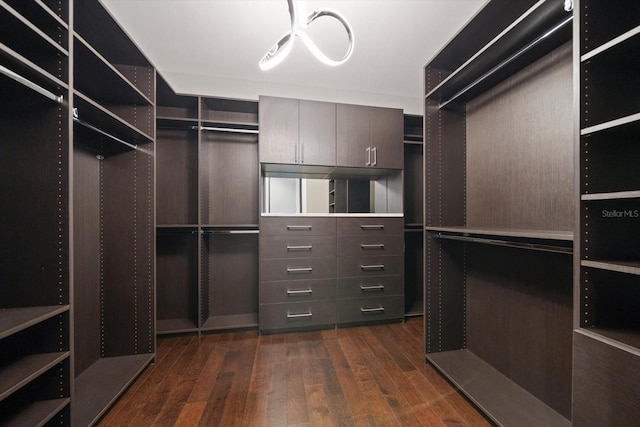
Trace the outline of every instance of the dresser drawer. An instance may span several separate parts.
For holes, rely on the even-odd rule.
[[[336,231],[336,218],[300,217],[261,217],[260,222],[260,236],[287,235],[303,236],[318,235],[335,235]]]
[[[289,236],[260,236],[260,258],[265,259],[292,258],[327,257],[336,257],[336,240],[335,236],[302,236],[293,235]]]
[[[390,296],[386,297],[375,297],[348,299],[340,299],[337,303],[337,319],[338,323],[373,322],[377,321],[403,318],[404,314],[404,296]]]
[[[338,256],[358,256],[381,255],[404,255],[404,235],[381,235],[377,236],[359,235],[355,236],[338,236],[337,249]]]
[[[352,235],[359,235],[376,236],[386,234],[390,234],[403,235],[404,231],[404,219],[401,217],[386,218],[374,217],[341,217],[337,219],[337,236]]]
[[[280,330],[335,325],[336,319],[336,306],[335,301],[317,301],[313,302],[304,302],[260,305],[259,320],[259,328],[261,331],[270,330]]]
[[[332,258],[309,258],[260,260],[260,282],[272,281],[295,280],[326,279],[336,277],[336,257]]]
[[[398,275],[392,276],[342,278],[337,280],[337,298],[353,298],[374,297],[396,295],[404,295],[404,276]]]
[[[381,276],[396,275],[404,275],[404,257],[399,255],[395,256],[387,256],[380,255],[376,256],[356,257],[339,257],[337,264],[337,274],[338,278],[357,277]]]
[[[335,300],[336,294],[336,279],[321,279],[319,280],[293,280],[273,282],[261,282],[259,290],[260,296],[260,302],[264,304],[271,303],[298,302],[304,302],[330,299]]]

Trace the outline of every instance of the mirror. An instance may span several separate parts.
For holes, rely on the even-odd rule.
[[[272,177],[265,177],[263,181],[264,185],[263,213],[275,214],[311,214],[350,213],[402,213],[402,173],[379,177],[369,177],[363,176],[332,178]]]

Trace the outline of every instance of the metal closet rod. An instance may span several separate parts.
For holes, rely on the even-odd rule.
[[[259,134],[259,130],[249,129],[230,128],[218,127],[202,126],[200,127],[196,126],[192,126],[192,129],[196,129],[207,131],[214,131],[234,133],[253,134]]]
[[[490,76],[515,60],[553,34],[572,21],[574,15],[571,15],[545,33],[537,38],[521,49],[500,63],[483,75],[461,90],[448,100],[438,105],[440,109],[452,102]]]
[[[204,230],[203,229],[202,234],[224,235],[233,234],[259,234],[259,230]]]
[[[442,239],[452,240],[466,242],[486,244],[497,246],[501,246],[514,248],[540,251],[564,254],[572,254],[573,252],[572,248],[558,246],[544,245],[532,243],[527,243],[485,238],[478,238],[474,237],[450,235],[439,233],[437,233],[437,238]]]
[[[88,123],[81,120],[78,116],[78,112],[77,108],[73,108],[73,121],[78,124],[83,126],[111,139],[133,149],[138,149],[138,146],[125,141],[102,130]]]
[[[0,64],[0,73],[1,73],[7,76],[51,100],[57,103],[62,104],[65,98],[61,95],[57,95],[35,83],[5,67]]]

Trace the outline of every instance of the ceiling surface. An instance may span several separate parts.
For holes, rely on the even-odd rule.
[[[345,64],[335,67],[327,66],[316,59],[298,37],[288,57],[275,68],[263,72],[258,65],[260,59],[282,36],[290,32],[291,24],[287,0],[101,0],[107,9],[154,64],[162,75],[177,93],[244,99],[257,99],[259,95],[267,95],[402,108],[407,113],[422,114],[423,66],[486,4],[488,0],[294,0],[297,13],[304,18],[314,10],[327,9],[337,11],[348,20],[353,30],[355,43],[352,56]],[[348,44],[347,32],[339,21],[329,16],[322,16],[305,29],[309,36],[329,57],[338,59],[345,55]]]

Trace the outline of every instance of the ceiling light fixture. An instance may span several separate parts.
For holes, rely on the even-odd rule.
[[[259,63],[260,68],[265,71],[273,68],[284,60],[290,52],[292,48],[296,37],[300,38],[314,56],[323,63],[330,66],[337,66],[342,64],[348,60],[353,52],[354,42],[354,36],[351,26],[341,14],[335,11],[326,9],[317,10],[312,13],[302,22],[296,12],[294,0],[287,0],[288,4],[291,21],[291,28],[290,32],[281,37],[264,56]],[[313,21],[323,16],[328,16],[337,19],[344,27],[347,33],[349,40],[348,50],[342,59],[336,60],[329,58],[306,33],[306,29]]]

